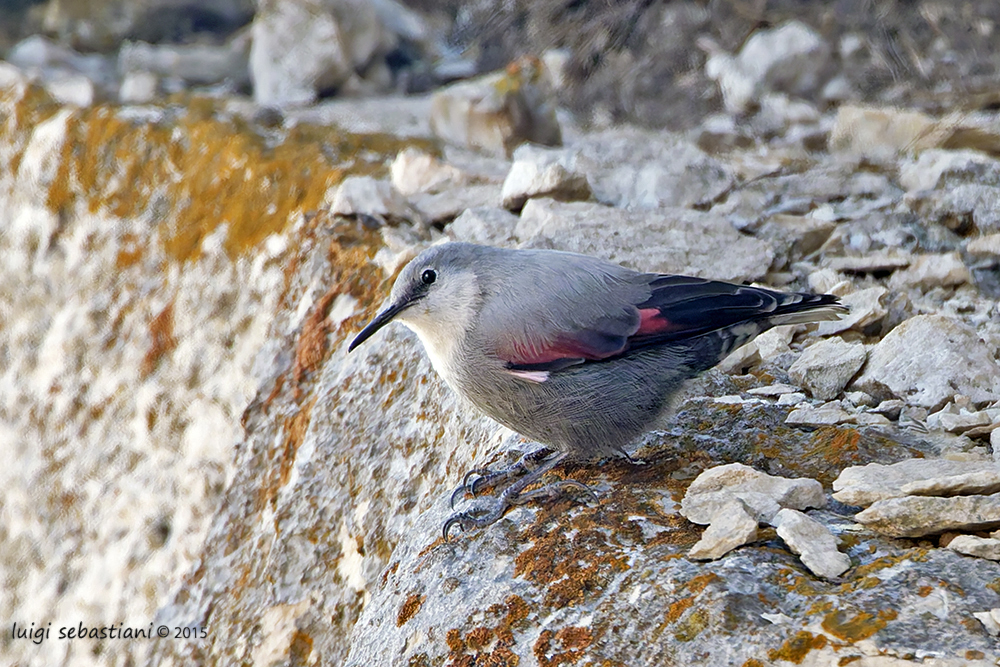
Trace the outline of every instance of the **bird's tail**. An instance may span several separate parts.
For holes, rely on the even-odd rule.
[[[762,319],[766,321],[770,327],[791,324],[803,324],[836,320],[849,312],[848,308],[839,302],[838,297],[826,294],[792,293],[783,296],[788,297],[783,304],[781,299],[773,312],[765,315]]]
[[[769,291],[769,295],[776,299],[772,309],[763,310],[744,320],[718,329],[692,341],[692,347],[700,348],[699,358],[704,360],[704,365],[698,370],[705,370],[718,363],[736,349],[748,343],[762,333],[776,326],[795,324],[807,324],[838,319],[850,311],[834,295],[820,295],[805,293],[778,293]]]

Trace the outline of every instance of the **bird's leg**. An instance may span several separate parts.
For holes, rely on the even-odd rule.
[[[521,475],[529,473],[546,460],[552,453],[552,449],[542,448],[523,455],[513,464],[501,470],[491,471],[486,468],[471,469],[463,478],[462,484],[452,494],[449,506],[453,509],[458,498],[467,493],[474,497],[483,489],[492,488],[499,482]]]
[[[541,465],[508,486],[495,497],[489,507],[481,510],[472,510],[454,514],[445,523],[443,529],[444,540],[448,541],[450,529],[456,525],[463,531],[472,528],[483,528],[496,522],[513,506],[520,505],[537,498],[545,496],[556,496],[565,487],[582,489],[593,495],[593,491],[585,485],[575,480],[561,480],[526,493],[521,493],[524,489],[540,480],[543,476],[565,459],[566,453],[561,452],[542,461]]]

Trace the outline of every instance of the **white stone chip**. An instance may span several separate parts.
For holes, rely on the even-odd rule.
[[[863,466],[855,466],[844,469],[833,483],[833,498],[848,505],[869,505],[879,500],[904,496],[909,493],[902,488],[908,484],[966,475],[972,473],[980,473],[987,469],[995,469],[997,465],[979,461],[958,461],[946,459],[910,459],[888,465],[874,463]]]
[[[1000,561],[1000,540],[993,538],[983,538],[971,535],[959,535],[951,540],[948,544],[947,548],[966,555],[996,561]]]
[[[818,576],[831,579],[839,576],[849,569],[851,565],[849,556],[838,551],[836,537],[821,523],[796,510],[785,508],[778,512],[772,521],[777,533],[793,553],[797,554],[808,569]]]
[[[742,464],[735,463],[715,467],[705,471],[692,482],[681,504],[681,514],[694,523],[705,525],[710,523],[724,505],[735,498],[743,501],[749,511],[758,521],[767,522],[783,507],[798,509],[825,506],[826,500],[821,484],[816,480],[804,478],[791,479],[767,475]]]
[[[865,362],[867,354],[864,344],[849,343],[839,338],[832,338],[819,341],[807,348],[788,370],[789,376],[801,386],[809,390],[814,397],[825,400],[836,398]]]
[[[689,557],[696,560],[715,560],[738,547],[756,540],[758,523],[757,519],[748,512],[744,503],[738,500],[731,500],[721,505],[700,539],[689,551]]]

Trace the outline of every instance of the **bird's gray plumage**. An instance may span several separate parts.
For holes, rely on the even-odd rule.
[[[352,342],[352,349],[392,319],[398,319],[418,333],[434,365],[451,387],[494,419],[521,434],[577,459],[591,459],[621,452],[624,446],[651,427],[684,381],[717,364],[734,349],[777,324],[835,319],[844,309],[833,296],[785,293],[703,279],[636,272],[593,257],[547,250],[514,250],[451,242],[428,249],[411,261],[397,278],[387,308]]]

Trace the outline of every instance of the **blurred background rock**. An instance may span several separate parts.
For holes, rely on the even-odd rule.
[[[981,665],[1000,659],[1000,494],[1000,4],[990,0],[728,0],[653,2],[311,0],[0,0],[0,455],[0,663],[21,665],[248,664],[410,665],[732,664]],[[640,443],[634,455],[648,463],[569,470],[600,493],[598,505],[520,507],[493,527],[446,546],[434,541],[449,510],[443,502],[468,468],[498,463],[517,440],[456,400],[439,381],[410,334],[394,329],[348,358],[344,341],[381,301],[393,271],[419,248],[443,238],[594,253],[632,267],[835,293],[852,309],[840,322],[769,331],[691,387],[675,420]],[[710,515],[705,536],[677,511],[693,479],[719,463],[741,463],[814,489],[818,498],[782,509],[780,522],[744,514],[730,532]],[[44,641],[15,638],[13,624],[205,628],[204,639]]]
[[[95,100],[141,101],[154,93],[193,89],[207,92],[252,94],[263,104],[309,103],[327,96],[423,92],[452,80],[500,69],[523,55],[543,55],[556,79],[560,105],[572,111],[581,125],[633,122],[649,127],[688,128],[724,107],[746,112],[760,102],[754,94],[762,84],[789,92],[822,107],[847,100],[916,106],[927,111],[985,108],[996,104],[998,6],[988,0],[971,0],[959,3],[850,0],[829,3],[782,0],[757,1],[570,3],[552,1],[450,2],[379,0],[208,0],[5,0],[0,7],[0,50],[6,60],[48,81],[81,75],[93,83]],[[760,32],[783,26],[786,32],[762,38]],[[737,87],[733,77],[749,79]]]

